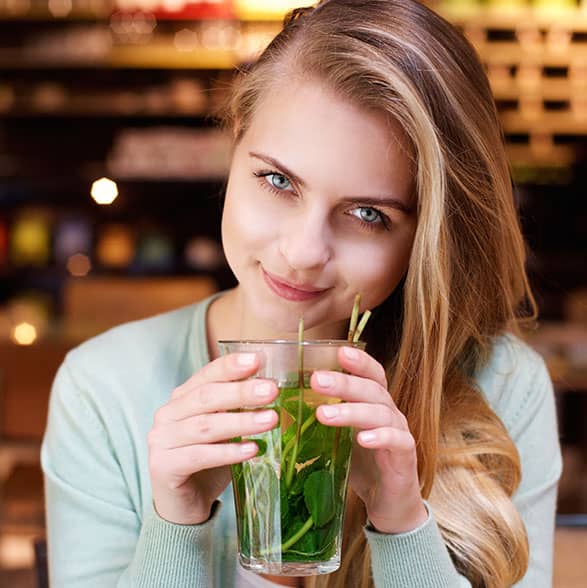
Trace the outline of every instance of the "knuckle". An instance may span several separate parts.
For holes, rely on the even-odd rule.
[[[205,382],[210,380],[211,379],[212,363],[213,362],[206,364],[194,375],[198,378],[199,381],[203,381]]]
[[[163,405],[163,406],[156,410],[153,421],[155,426],[160,425],[166,422],[167,422],[168,415],[167,417],[168,412],[167,405]]]
[[[385,369],[381,364],[377,363],[376,374],[377,381],[380,382],[383,387],[387,390],[388,390],[387,376]]]
[[[148,460],[149,470],[153,479],[158,479],[160,480],[165,478],[167,473],[164,466],[164,462],[157,453],[151,453]]]
[[[258,379],[248,379],[250,380],[245,380],[239,383],[238,388],[238,400],[240,408],[262,404],[269,399],[269,395],[258,396],[258,387],[269,382]],[[269,383],[268,391],[272,391]]]
[[[209,385],[202,385],[198,390],[198,402],[200,409],[204,412],[208,412],[208,410],[211,406],[213,402],[214,396],[211,389]]]
[[[190,465],[189,470],[193,473],[197,473],[207,468],[206,464],[201,451],[199,450],[193,452],[190,457]]]
[[[166,485],[167,490],[172,492],[177,490],[180,486],[180,482],[177,478],[173,477],[169,477],[167,480]]]
[[[172,391],[171,395],[171,399],[174,400],[180,397],[183,393],[183,386],[182,385],[175,387]]]
[[[407,454],[415,454],[416,446],[415,440],[413,436],[409,433],[405,433],[402,437],[402,445],[403,451]]]
[[[409,428],[408,421],[406,417],[402,412],[398,411],[396,411],[395,419],[403,430],[409,430]]]
[[[381,408],[382,415],[386,423],[395,423],[397,419],[395,413],[390,406],[384,404]]]
[[[207,439],[210,435],[212,431],[212,421],[209,415],[203,414],[198,416],[196,420],[196,430],[198,437],[203,439]]]
[[[151,451],[152,451],[159,446],[159,442],[160,436],[157,429],[151,429],[147,434],[147,445]]]

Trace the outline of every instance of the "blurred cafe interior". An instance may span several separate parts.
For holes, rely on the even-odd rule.
[[[304,0],[0,0],[0,585],[6,588],[44,585],[42,542],[44,530],[43,492],[39,453],[52,377],[68,349],[113,325],[187,304],[235,284],[219,243],[221,199],[230,153],[230,141],[215,119],[237,68],[250,61],[278,30],[284,13]],[[486,66],[504,128],[523,228],[529,245],[529,270],[540,308],[540,323],[528,340],[547,362],[555,387],[565,468],[559,491],[555,556],[555,587],[584,587],[587,571],[587,318],[587,0],[435,0],[429,4],[465,31]]]

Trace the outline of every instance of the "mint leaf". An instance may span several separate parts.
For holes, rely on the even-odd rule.
[[[328,471],[324,470],[318,470],[310,474],[304,485],[304,500],[316,527],[321,527],[327,524],[334,516],[335,510],[333,480]]]

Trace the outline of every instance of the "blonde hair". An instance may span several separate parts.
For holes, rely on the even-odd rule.
[[[237,141],[243,135],[268,89],[295,74],[320,81],[344,99],[386,115],[400,124],[411,146],[418,202],[418,223],[407,276],[391,297],[378,307],[365,335],[369,352],[386,366],[392,397],[407,419],[417,445],[419,474],[423,497],[428,498],[456,568],[476,586],[496,588],[516,583],[525,573],[528,561],[528,546],[524,524],[510,499],[520,480],[520,462],[514,443],[475,385],[474,376],[488,358],[494,337],[517,329],[523,309],[533,318],[535,307],[525,272],[525,249],[516,214],[501,130],[487,78],[473,48],[452,25],[415,0],[326,0],[311,8],[296,9],[286,20],[284,28],[235,86],[228,115]],[[361,530],[366,518],[362,502],[350,492],[345,523],[342,567],[334,574],[313,579],[311,585],[318,587],[372,586],[368,545]]]

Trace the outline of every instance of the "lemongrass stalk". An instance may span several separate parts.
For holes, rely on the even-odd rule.
[[[303,317],[299,320],[298,339],[298,407],[296,425],[296,433],[294,449],[286,474],[286,488],[290,487],[292,480],[299,450],[303,413],[304,380],[303,363],[303,349],[304,327]]]
[[[286,463],[287,454],[291,451],[294,446],[296,440],[295,437],[292,437],[285,446],[282,451],[281,463],[281,467],[284,468]],[[303,424],[300,432],[301,436],[305,433],[308,428],[316,421],[316,416],[314,412],[313,414],[309,416]]]
[[[350,320],[348,335],[347,340],[352,343],[357,323],[359,313],[360,299],[360,294],[356,294]]]
[[[371,315],[371,310],[366,310],[364,314],[363,314],[355,332],[353,338],[353,342],[358,342],[363,331]]]

